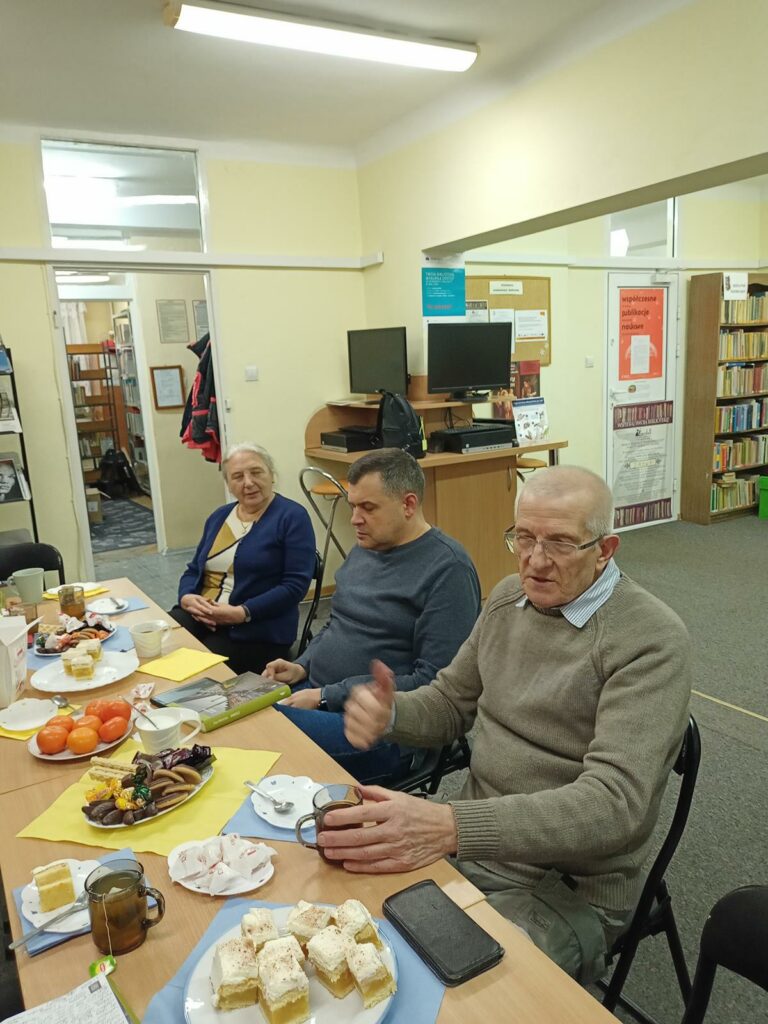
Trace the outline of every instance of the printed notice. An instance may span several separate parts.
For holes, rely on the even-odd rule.
[[[515,324],[515,310],[508,308],[492,308],[490,311],[490,318],[491,322]]]
[[[90,979],[63,996],[9,1018],[6,1024],[127,1024],[130,1019],[116,997],[104,976],[98,976]]]
[[[190,340],[188,326],[186,300],[156,300],[158,316],[160,343],[173,343],[188,344]]]
[[[491,295],[523,295],[523,281],[517,281],[495,280],[490,282],[489,287],[489,291]]]
[[[620,288],[619,326],[619,358],[618,381],[632,381],[662,378],[664,362],[664,324],[665,288]]]
[[[650,368],[650,354],[651,344],[649,335],[635,335],[631,337],[630,352],[630,372],[632,376],[648,376]]]
[[[488,304],[487,300],[477,300],[474,299],[466,301],[466,320],[469,322],[488,322],[489,318]]]
[[[207,306],[206,300],[193,300],[193,315],[195,327],[195,340],[201,339],[205,334],[209,332],[209,324]]]
[[[538,340],[543,341],[548,338],[548,314],[546,310],[515,310],[515,337],[517,341],[530,340]]]
[[[672,515],[673,451],[673,403],[668,401],[619,406],[614,411],[613,449],[614,453],[614,478],[612,482],[615,504],[614,528],[620,528],[669,519]]]
[[[745,272],[725,272],[723,275],[723,298],[727,300],[744,299],[748,298],[748,274]]]

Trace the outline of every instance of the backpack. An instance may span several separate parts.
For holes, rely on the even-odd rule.
[[[415,458],[422,459],[425,453],[423,427],[421,421],[410,404],[404,396],[385,391],[380,399],[376,432],[379,446],[403,449]]]
[[[102,458],[99,466],[100,476],[97,487],[111,498],[117,498],[132,494],[141,494],[141,489],[130,463],[123,451],[110,448]]]

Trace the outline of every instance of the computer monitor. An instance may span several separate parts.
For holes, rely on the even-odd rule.
[[[479,397],[474,392],[481,388],[497,389],[509,386],[512,336],[510,322],[489,323],[452,323],[429,323],[428,328],[428,391],[434,393],[448,392],[461,401]]]
[[[351,330],[347,332],[349,361],[350,390],[354,393],[372,393],[388,391],[405,395],[408,386],[406,332],[405,327]]]

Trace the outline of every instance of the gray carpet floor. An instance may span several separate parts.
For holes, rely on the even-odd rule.
[[[109,500],[105,499],[102,503],[103,522],[99,523],[92,523],[90,527],[92,549],[94,553],[144,546],[157,543],[154,519],[152,511],[129,499],[119,498]]]
[[[706,527],[677,523],[623,533],[617,560],[624,571],[675,609],[687,625],[693,641],[695,689],[704,696],[693,695],[691,707],[702,732],[702,764],[690,821],[668,875],[675,911],[690,966],[695,964],[701,928],[714,901],[736,886],[751,883],[768,884],[765,853],[768,848],[768,821],[765,780],[768,751],[768,722],[745,713],[749,711],[768,718],[766,611],[768,593],[768,523],[749,516]],[[683,1007],[663,938],[643,943],[625,991],[664,1024],[677,1024]],[[98,563],[98,579],[127,574],[164,608],[173,603],[178,577],[190,552],[148,554],[121,562],[116,556]],[[768,1019],[768,995],[723,970],[717,976],[706,1024],[764,1024]],[[12,971],[0,962],[0,1020],[12,1012]],[[461,786],[461,772],[444,779],[441,795],[449,796]],[[668,820],[675,794],[670,786],[660,830]],[[318,623],[320,628],[329,603],[323,600]],[[734,710],[706,698],[715,698],[742,710]],[[632,1020],[619,1012],[620,1020]]]

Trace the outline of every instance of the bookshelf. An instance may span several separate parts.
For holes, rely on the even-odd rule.
[[[100,467],[101,460],[108,450],[120,448],[119,415],[115,399],[115,380],[114,351],[107,342],[91,344],[72,344],[66,346],[83,478],[87,485],[96,483],[101,476]]]
[[[768,474],[768,274],[750,273],[747,299],[728,301],[722,299],[722,273],[710,273],[692,277],[689,286],[681,515],[682,520],[708,525],[732,516],[753,513],[759,497],[758,478]]]
[[[127,443],[131,465],[141,488],[146,494],[150,494],[149,473],[146,449],[146,438],[141,405],[132,328],[129,309],[125,308],[112,317],[115,334],[117,359],[120,383],[125,411],[125,419],[127,427]]]

